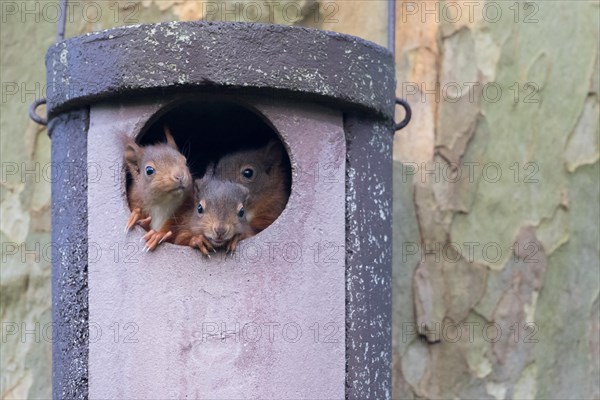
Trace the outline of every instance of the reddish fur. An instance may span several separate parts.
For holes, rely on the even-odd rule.
[[[252,219],[250,225],[255,233],[259,233],[260,232],[272,224],[279,216],[285,207],[288,196],[280,191],[277,191],[270,195],[265,194],[259,198],[257,202],[254,202],[253,209],[254,214]]]
[[[126,136],[122,137],[124,149],[124,161],[132,179],[131,185],[127,188],[128,203],[132,212],[127,225],[127,229],[140,222],[151,225],[151,212],[157,212],[167,218],[160,226],[150,230],[144,237],[148,249],[152,250],[163,241],[173,241],[174,237],[170,232],[173,227],[173,220],[183,213],[193,202],[192,179],[184,156],[179,153],[170,131],[165,125],[165,135],[167,142],[141,147],[133,139]],[[145,173],[146,166],[152,166],[156,171],[151,177],[147,177]],[[179,192],[171,192],[180,185],[184,188]],[[182,177],[181,182],[177,181],[176,176]],[[170,206],[174,208],[171,212]]]
[[[227,179],[243,185],[249,189],[250,194],[246,209],[252,217],[249,221],[255,235],[263,230],[275,221],[284,209],[290,194],[289,169],[285,162],[284,149],[280,142],[272,140],[267,145],[258,149],[244,150],[225,155],[217,164],[215,176],[221,179]],[[251,166],[255,171],[255,176],[251,182],[247,180],[240,174],[247,166]]]

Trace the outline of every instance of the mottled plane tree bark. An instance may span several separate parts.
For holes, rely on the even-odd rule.
[[[398,1],[396,12],[397,95],[408,99],[413,109],[413,122],[395,136],[393,351],[393,398],[599,398],[599,233],[599,130],[598,1],[502,2]],[[56,1],[2,2],[0,32],[2,98],[0,120],[2,175],[0,183],[1,299],[2,340],[0,393],[4,399],[51,397],[51,331],[43,329],[50,324],[50,181],[69,167],[50,164],[50,143],[45,130],[29,121],[25,111],[34,98],[45,96],[44,50],[54,41]],[[227,4],[223,1],[163,0],[105,2],[85,0],[72,3],[66,36],[128,24],[194,19],[239,20],[302,25],[353,34],[386,46],[386,1],[279,1],[255,15],[249,0]]]

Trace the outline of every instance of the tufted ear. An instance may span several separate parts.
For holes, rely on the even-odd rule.
[[[263,154],[263,159],[266,172],[270,173],[271,168],[275,165],[282,163],[284,148],[280,141],[275,139],[271,139],[265,147]]]
[[[202,179],[204,179],[206,178],[207,180],[214,177],[215,165],[214,163],[209,163],[206,168],[205,172]]]
[[[179,151],[178,147],[171,133],[170,129],[166,123],[164,126],[164,132],[167,144],[174,149]]]
[[[206,184],[213,178],[214,174],[214,164],[210,163],[209,163],[204,174],[201,178],[196,179],[194,182],[195,187],[197,191],[201,191]]]
[[[140,166],[139,166],[144,154],[143,148],[138,145],[133,139],[123,134],[122,139],[124,147],[124,161],[127,168],[129,172],[134,176],[139,175],[140,170]]]
[[[202,178],[201,178],[194,180],[194,188],[196,192],[196,193],[200,193],[202,190],[205,182],[203,182]]]

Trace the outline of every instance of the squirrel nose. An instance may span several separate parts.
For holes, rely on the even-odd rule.
[[[218,237],[223,237],[227,231],[226,227],[222,225],[220,225],[214,228],[215,232],[216,233]]]
[[[180,175],[175,175],[174,178],[176,181],[182,182],[184,178],[183,174]]]

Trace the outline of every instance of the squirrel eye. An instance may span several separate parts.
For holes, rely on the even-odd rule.
[[[204,212],[204,208],[203,208],[202,204],[199,203],[197,209],[198,213],[201,214]]]
[[[155,169],[154,168],[150,166],[146,166],[145,171],[146,171],[146,175],[148,176],[152,175],[155,171]]]
[[[245,178],[250,179],[252,178],[254,174],[254,170],[251,168],[247,168],[242,171],[242,174]]]
[[[245,215],[245,211],[243,207],[239,210],[238,215],[238,217],[241,218]]]

